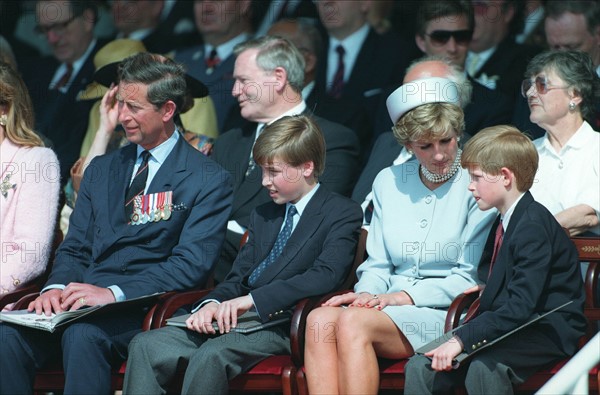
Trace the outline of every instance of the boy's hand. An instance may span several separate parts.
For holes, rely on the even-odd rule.
[[[453,362],[454,358],[462,352],[463,347],[459,339],[454,337],[449,340],[433,350],[423,355],[431,358],[432,362],[431,366],[433,370],[438,371],[448,371],[453,369]]]
[[[196,332],[206,334],[215,334],[216,332],[212,326],[212,322],[218,309],[219,305],[215,302],[211,302],[206,304],[201,308],[190,316],[186,321],[187,328]]]
[[[250,295],[246,295],[241,297],[235,298],[221,303],[218,307],[215,317],[220,333],[229,333],[231,328],[235,328],[237,325],[237,318],[253,307],[253,301]]]

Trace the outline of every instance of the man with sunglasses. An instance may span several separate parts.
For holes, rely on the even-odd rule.
[[[465,70],[465,60],[473,32],[474,24],[473,8],[468,0],[428,0],[421,3],[417,12],[415,25],[416,29],[415,40],[417,46],[427,56],[442,57],[461,70]],[[465,132],[469,135],[473,135],[483,128],[499,124],[509,123],[512,117],[514,102],[506,95],[488,88],[467,74],[466,76],[473,88],[472,93],[467,99],[465,105]],[[389,117],[384,116],[386,109],[383,102],[379,110],[379,118],[376,131],[380,133],[389,129],[392,125]]]
[[[32,98],[36,117],[36,131],[49,138],[60,162],[62,181],[67,182],[69,169],[78,158],[82,141],[87,127],[88,117],[93,101],[75,101],[78,92],[86,87],[91,80],[94,72],[93,58],[95,54],[105,43],[95,40],[93,33],[98,11],[92,1],[53,1],[41,0],[36,3],[36,26],[32,28],[45,38],[52,52],[52,56],[30,59],[19,65],[26,81]]]

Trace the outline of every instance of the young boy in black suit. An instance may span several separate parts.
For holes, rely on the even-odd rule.
[[[225,280],[204,298],[197,302],[186,322],[187,329],[172,326],[139,334],[130,345],[124,388],[124,393],[145,394],[164,393],[181,360],[188,362],[181,393],[210,394],[227,394],[229,380],[271,355],[290,353],[289,323],[271,326],[249,334],[235,333],[239,316],[264,324],[287,315],[297,302],[303,298],[327,293],[337,289],[348,275],[352,264],[363,214],[359,204],[327,190],[317,182],[324,169],[325,143],[318,126],[307,116],[283,117],[265,127],[257,140],[253,150],[253,158],[262,169],[262,183],[273,201],[256,208],[251,215],[248,241],[241,250]]]
[[[486,284],[480,298],[480,306],[475,316],[456,330],[452,338],[431,351],[414,357],[407,363],[405,394],[446,393],[458,384],[464,383],[469,394],[513,394],[513,387],[545,366],[576,353],[578,339],[583,335],[586,323],[583,313],[584,295],[576,249],[565,232],[547,209],[535,201],[528,191],[534,181],[538,160],[537,152],[530,139],[513,127],[501,125],[483,129],[466,144],[461,160],[463,168],[468,168],[471,179],[469,187],[481,210],[496,208],[500,213],[498,225],[492,228],[478,269],[480,278]],[[570,301],[572,303],[486,348],[489,343],[530,320]],[[453,359],[463,352],[469,354],[477,351],[466,364],[453,371]]]

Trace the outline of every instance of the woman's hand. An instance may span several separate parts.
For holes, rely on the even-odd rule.
[[[436,371],[448,371],[453,369],[453,362],[454,358],[462,352],[463,347],[460,341],[457,337],[452,337],[452,338],[438,347],[424,355],[431,358],[432,362],[432,369]]]
[[[346,304],[350,304],[354,302],[357,298],[360,295],[353,292],[349,292],[344,294],[331,297],[331,298],[322,304],[322,306],[336,307],[339,306]]]
[[[353,307],[360,307],[375,308],[380,310],[387,306],[413,305],[414,303],[408,294],[403,291],[387,294],[379,294],[361,293],[354,303],[349,305]]]

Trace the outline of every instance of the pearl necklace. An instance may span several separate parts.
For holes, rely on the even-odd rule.
[[[446,174],[438,174],[431,172],[424,166],[420,164],[420,170],[422,175],[429,181],[433,183],[441,183],[446,181],[453,177],[456,174],[460,167],[461,158],[462,150],[458,148],[457,154],[453,163],[449,170]]]

